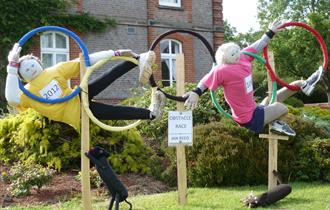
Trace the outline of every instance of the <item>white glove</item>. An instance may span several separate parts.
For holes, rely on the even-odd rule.
[[[9,65],[16,67],[18,67],[19,58],[21,49],[22,49],[19,45],[18,43],[15,43],[12,49],[9,53],[7,59],[8,57],[8,61]]]
[[[285,23],[287,22],[284,20],[276,19],[275,21],[269,24],[268,28],[275,33],[276,33],[281,30],[283,29],[281,28],[280,27]]]
[[[7,59],[8,59],[7,72],[9,74],[16,75],[17,77],[18,73],[19,61],[20,52],[22,48],[20,47],[18,43],[15,43],[12,49],[9,53]]]
[[[192,91],[191,91],[187,93],[182,96],[184,98],[188,97],[185,102],[184,105],[185,106],[189,109],[187,110],[192,110],[196,108],[198,104],[199,96],[198,94]]]
[[[127,49],[119,49],[121,50],[116,50],[115,52],[115,56],[123,56],[130,57],[134,57],[137,55],[131,51],[133,50]]]

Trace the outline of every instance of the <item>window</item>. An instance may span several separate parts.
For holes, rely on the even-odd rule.
[[[176,81],[175,76],[176,78],[176,54],[183,52],[182,51],[182,44],[176,40],[166,39],[167,40],[162,40],[160,43],[161,59],[162,79],[163,86],[171,86]]]
[[[166,6],[177,7],[181,7],[181,0],[160,0],[159,3],[161,5]]]
[[[58,32],[48,32],[41,35],[40,43],[41,55],[41,59],[42,63],[45,68],[52,66],[60,62],[69,60],[69,40],[68,36]]]
[[[137,33],[136,34],[136,29],[133,27],[127,27],[127,34],[130,35],[136,35]]]

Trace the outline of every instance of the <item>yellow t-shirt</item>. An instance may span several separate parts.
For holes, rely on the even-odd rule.
[[[69,87],[68,80],[74,77],[79,75],[80,66],[79,61],[70,61],[68,62],[61,62],[56,65],[46,69],[37,77],[26,85],[25,86],[26,89],[35,95],[42,97],[46,99],[56,99],[65,96],[69,95],[73,90]],[[63,122],[68,124],[74,127],[78,132],[80,127],[80,100],[78,95],[67,101],[61,103],[49,104],[39,102],[30,98],[24,94],[22,94],[20,100],[21,98],[21,103],[16,107],[22,111],[31,108],[37,111],[41,114],[53,120]]]

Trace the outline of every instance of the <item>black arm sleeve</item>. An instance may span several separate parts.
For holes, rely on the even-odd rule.
[[[200,96],[209,89],[207,89],[207,88],[202,91],[199,87],[197,87],[191,91],[194,92]]]
[[[275,34],[272,30],[269,29],[266,33],[267,37],[268,36],[271,40]]]

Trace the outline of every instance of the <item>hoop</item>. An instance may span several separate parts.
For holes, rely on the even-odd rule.
[[[187,33],[199,39],[204,45],[208,50],[211,56],[214,63],[215,63],[215,58],[213,49],[209,42],[200,34],[196,32],[189,30],[181,29],[177,29],[175,30],[171,30],[164,33],[160,35],[154,40],[149,49],[150,51],[154,50],[158,43],[165,37],[171,34],[178,33]],[[164,94],[167,98],[177,101],[179,101],[183,102],[187,99],[179,96],[174,96],[167,93],[160,88],[158,87],[157,89],[164,93]],[[153,76],[152,74],[149,81],[152,87],[157,87],[157,85]]]
[[[138,61],[135,59],[130,57],[120,56],[111,56],[111,57],[103,59],[99,61],[92,66],[88,68],[88,70],[84,76],[82,80],[80,85],[83,92],[88,94],[81,94],[81,95],[83,106],[87,114],[92,121],[100,127],[106,130],[118,132],[118,131],[122,131],[133,128],[140,124],[142,120],[138,120],[131,124],[126,126],[111,126],[101,122],[101,121],[96,118],[92,112],[89,107],[88,90],[88,80],[90,76],[93,72],[101,67],[106,63],[111,60],[124,60],[129,61],[137,65],[138,65]]]
[[[57,31],[62,32],[74,39],[79,46],[83,53],[86,65],[86,66],[90,66],[90,63],[88,50],[84,43],[82,41],[76,34],[69,30],[61,27],[55,26],[44,26],[32,30],[24,35],[18,42],[19,46],[23,46],[31,37],[37,33],[50,30],[53,31]],[[79,86],[71,93],[68,95],[61,98],[53,99],[46,99],[35,95],[28,91],[24,86],[21,80],[19,78],[19,87],[22,92],[29,97],[39,102],[44,103],[51,104],[64,102],[71,99],[80,93],[81,89]]]
[[[328,67],[328,54],[325,42],[324,41],[321,36],[316,30],[304,23],[298,22],[289,22],[284,24],[281,28],[285,28],[289,26],[298,26],[304,28],[310,32],[311,32],[314,37],[316,37],[317,40],[321,48],[323,57],[323,65],[322,65],[324,72],[326,72]],[[274,72],[268,61],[268,47],[267,45],[264,49],[263,54],[267,62],[266,63],[266,67],[269,73],[272,80],[275,81],[282,86],[286,87],[291,90],[296,90],[294,91],[300,90],[300,87],[296,85],[291,85],[283,81],[279,78],[277,76]]]

